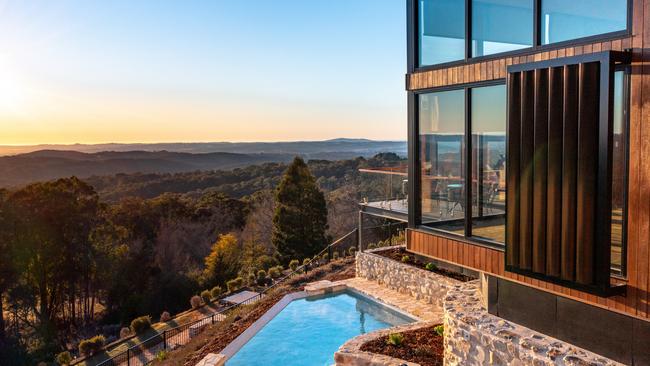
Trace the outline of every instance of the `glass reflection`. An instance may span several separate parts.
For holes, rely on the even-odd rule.
[[[420,144],[422,224],[424,224],[463,235],[464,219],[465,215],[464,192],[465,149],[464,138],[465,132],[464,89],[451,91],[424,94],[419,96],[419,122]]]
[[[612,194],[611,239],[611,258],[612,268],[617,272],[623,274],[625,266],[625,252],[624,248],[625,242],[625,218],[624,214],[625,210],[627,179],[627,153],[628,137],[626,111],[624,80],[624,71],[619,71],[615,73],[614,86],[614,107],[613,130],[612,167]]]
[[[419,49],[419,66],[433,65],[453,61],[465,59],[465,4],[464,0],[419,0],[419,18],[418,23],[419,33],[418,37]]]
[[[505,85],[498,85],[471,89],[472,163],[472,235],[503,243],[505,239],[505,213],[506,179],[505,169],[506,157],[506,92]]]
[[[531,47],[533,43],[533,2],[529,0],[472,0],[472,56],[481,56],[499,53],[524,48]]]
[[[627,28],[627,0],[543,0],[540,17],[542,45],[601,34],[624,30]]]

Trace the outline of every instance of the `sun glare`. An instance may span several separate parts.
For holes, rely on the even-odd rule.
[[[4,60],[0,57],[0,114],[17,114],[24,110],[26,94],[26,89],[23,82],[20,79],[19,75],[10,67],[9,63]]]

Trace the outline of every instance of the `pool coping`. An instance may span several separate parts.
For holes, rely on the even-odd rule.
[[[279,301],[275,304],[256,321],[222,350],[220,354],[224,356],[226,362],[231,358],[247,343],[265,326],[293,301],[306,298],[339,293],[347,291],[364,298],[377,303],[386,308],[401,315],[413,320],[411,324],[422,323],[423,320],[392,305],[386,303],[368,294],[362,292],[341,282],[331,282],[328,284],[324,284],[311,291],[303,291],[293,292],[286,295]]]

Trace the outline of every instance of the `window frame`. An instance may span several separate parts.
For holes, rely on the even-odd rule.
[[[483,87],[506,85],[506,79],[502,79],[484,81],[410,91],[408,95],[409,123],[409,178],[410,192],[409,213],[412,218],[408,221],[411,228],[429,232],[455,240],[463,241],[474,245],[483,246],[503,251],[506,247],[504,243],[477,236],[472,236],[472,184],[464,184],[465,204],[466,210],[462,219],[464,228],[462,235],[422,224],[421,197],[420,145],[419,112],[419,95],[440,92],[464,90],[464,141],[465,167],[464,174],[466,178],[471,177],[473,160],[471,155],[473,146],[471,132],[472,123],[471,108],[472,89]]]
[[[465,214],[463,235],[458,234],[428,226],[422,224],[421,203],[421,168],[419,122],[419,95],[431,93],[458,90],[464,90],[465,98],[464,108],[465,114],[465,152],[466,156],[465,167],[465,177],[471,177],[472,160],[471,117],[471,89],[476,88],[500,85],[506,85],[506,78],[416,90],[408,92],[408,149],[409,157],[408,161],[409,177],[408,181],[409,189],[409,228],[434,234],[439,236],[469,244],[501,251],[505,251],[505,244],[485,238],[471,235],[472,226],[471,185],[466,184],[465,199],[465,206],[468,210]],[[623,89],[623,108],[625,112],[623,124],[626,123],[626,137],[627,147],[625,151],[625,168],[627,176],[624,193],[621,262],[621,268],[617,269],[612,266],[610,272],[612,277],[624,280],[627,278],[627,268],[628,238],[627,231],[629,215],[629,174],[630,144],[631,70],[631,65],[616,65],[615,71],[624,71]]]
[[[464,59],[432,65],[419,66],[419,30],[418,23],[419,15],[419,0],[407,0],[407,68],[409,73],[434,70],[507,57],[522,56],[566,47],[593,43],[599,41],[612,40],[632,36],[633,0],[627,0],[627,16],[626,29],[622,30],[589,36],[548,44],[541,44],[541,25],[540,20],[542,0],[531,0],[533,4],[533,45],[530,47],[504,52],[482,56],[472,57],[472,31],[471,27],[472,19],[472,0],[465,0],[465,55]]]

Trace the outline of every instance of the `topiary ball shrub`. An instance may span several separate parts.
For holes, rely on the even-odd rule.
[[[151,328],[151,317],[147,315],[146,316],[142,316],[134,319],[131,323],[130,327],[133,332],[137,335],[141,334],[147,330]]]
[[[252,272],[247,275],[247,282],[249,286],[252,286],[256,284],[257,278],[255,272]]]
[[[356,255],[357,248],[356,247],[352,247],[350,248],[349,249],[349,255],[353,257]]]
[[[167,322],[171,320],[171,314],[169,312],[165,311],[161,314],[160,318],[160,322]]]
[[[238,283],[236,279],[235,279],[228,281],[226,284],[228,292],[233,292],[239,288]]]
[[[409,263],[411,259],[410,258],[408,255],[403,255],[401,259],[402,263]]]
[[[203,290],[200,295],[202,300],[203,300],[203,303],[206,304],[206,305],[211,303],[211,294],[209,290]]]
[[[289,264],[289,269],[290,267],[291,271],[296,271],[299,265],[299,261],[295,259],[293,260],[291,260]]]
[[[242,277],[238,277],[234,279],[237,286],[237,289],[242,288],[244,284],[244,279]]]
[[[122,327],[124,328],[121,328],[119,336],[121,340],[122,339],[129,337],[132,334],[130,328],[126,327]]]
[[[190,302],[192,309],[196,309],[200,307],[201,305],[201,297],[197,295],[195,295],[191,297]]]
[[[78,347],[81,354],[85,356],[90,356],[95,354],[101,351],[105,344],[105,338],[101,335],[97,335],[97,336],[84,340],[80,342]]]
[[[267,281],[267,274],[265,270],[259,270],[257,273],[257,283],[259,286],[263,286],[266,285]]]
[[[212,288],[210,292],[213,299],[215,299],[219,297],[222,293],[222,289],[220,286],[216,286]]]
[[[440,336],[443,337],[444,335],[444,325],[438,325],[434,327],[434,331]]]
[[[437,266],[434,263],[430,262],[426,264],[425,269],[429,271],[433,271],[437,270]]]
[[[269,275],[272,279],[276,279],[280,277],[281,273],[279,269],[277,267],[274,267],[270,268],[268,273]]]
[[[377,247],[377,245],[373,243],[372,243],[370,244],[369,244],[367,249],[376,249]]]
[[[404,340],[404,338],[403,334],[399,333],[392,333],[388,335],[387,343],[390,345],[397,346],[401,346]]]
[[[56,355],[56,361],[59,365],[64,366],[65,366],[69,365],[72,361],[72,357],[70,353],[71,352],[65,351],[60,353]]]
[[[338,260],[339,258],[339,253],[338,251],[334,251],[332,255],[333,260]]]

